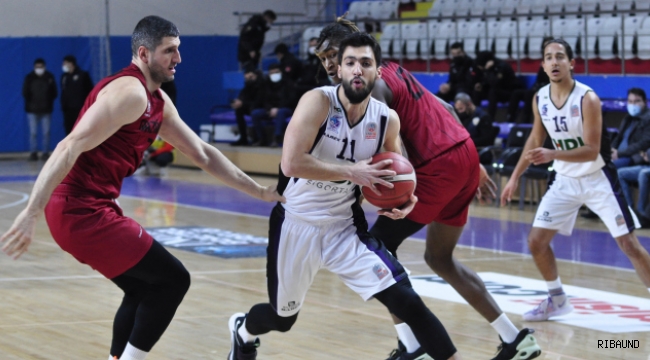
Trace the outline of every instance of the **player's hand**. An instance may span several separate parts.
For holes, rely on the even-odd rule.
[[[496,193],[497,188],[496,185],[487,172],[485,168],[481,163],[480,166],[479,183],[476,196],[480,204],[490,203],[497,198]]]
[[[249,54],[251,59],[254,59],[255,58],[257,53],[255,52],[257,51],[250,51]]]
[[[269,117],[274,118],[277,116],[278,112],[278,108],[271,108],[268,113]]]
[[[37,220],[37,217],[28,213],[27,209],[24,209],[16,218],[10,229],[0,237],[0,241],[4,244],[1,249],[9,256],[13,256],[14,260],[19,258],[24,253],[28,250],[28,248],[32,241]]]
[[[548,149],[540,147],[541,148],[536,148],[528,151],[525,155],[525,159],[534,164],[535,165],[547,163],[555,159],[555,150]]]
[[[286,203],[286,198],[278,193],[277,188],[274,184],[270,186],[264,187],[262,188],[261,197],[262,200],[270,202],[277,202]]]
[[[517,188],[518,186],[518,180],[512,177],[511,177],[504,188],[503,189],[501,195],[501,206],[504,206],[511,201],[512,197],[512,195]]]
[[[407,203],[406,203],[399,208],[395,208],[389,211],[384,209],[378,210],[378,214],[388,217],[394,220],[402,219],[406,217],[413,209],[418,200],[415,195],[411,195],[411,196]]]
[[[396,176],[396,172],[385,168],[393,162],[389,159],[383,160],[374,164],[371,164],[371,159],[366,160],[363,160],[356,163],[351,167],[352,171],[352,175],[349,180],[358,185],[370,188],[376,195],[381,195],[381,194],[374,184],[379,184],[393,189],[393,184],[381,178],[382,177]]]

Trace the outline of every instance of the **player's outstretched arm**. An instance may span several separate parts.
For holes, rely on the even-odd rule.
[[[229,186],[256,198],[273,202],[278,201],[285,202],[284,198],[277,193],[275,186],[264,187],[256,182],[235,165],[217,149],[203,141],[180,117],[177,110],[168,95],[162,92],[165,103],[163,114],[163,122],[160,129],[159,134],[163,139],[183,153],[196,165],[214,177],[220,180]]]
[[[0,237],[0,241],[4,243],[2,250],[10,256],[17,258],[27,251],[33,237],[36,222],[49,200],[52,193],[70,171],[81,153],[92,149],[99,145],[123,126],[137,120],[146,109],[147,103],[146,91],[137,78],[129,77],[122,77],[108,84],[99,94],[96,102],[88,109],[70,135],[61,141],[57,146],[39,174],[33,188],[27,207],[19,213],[10,229]]]
[[[387,160],[371,165],[369,160],[358,161],[352,166],[328,163],[320,160],[310,154],[320,128],[326,123],[329,110],[329,98],[319,90],[312,90],[302,97],[287,128],[284,140],[281,166],[283,172],[286,176],[316,180],[331,181],[348,180],[356,184],[369,187],[376,191],[374,184],[378,183],[392,188],[392,184],[380,179],[381,176],[394,176],[396,172],[389,170],[381,170],[391,163]]]

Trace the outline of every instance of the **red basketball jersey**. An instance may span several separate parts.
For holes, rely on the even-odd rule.
[[[155,139],[162,123],[163,116],[164,102],[159,90],[152,94],[147,90],[148,103],[144,113],[134,122],[124,126],[97,147],[81,154],[73,167],[56,191],[74,194],[85,194],[102,198],[117,198],[120,193],[123,179],[131,175],[139,166],[142,160],[144,152]],[[143,73],[134,63],[117,73],[103,79],[96,85],[87,98],[78,118],[77,122],[81,121],[84,114],[95,102],[100,91],[110,82],[120,77],[129,76],[137,78],[146,89],[146,80]]]
[[[401,128],[400,133],[407,151],[409,159],[415,168],[438,156],[453,147],[469,138],[469,134],[433,95],[427,90],[406,70],[394,63],[384,62],[382,66],[382,78],[393,93],[392,103],[390,107],[396,111],[400,118]]]

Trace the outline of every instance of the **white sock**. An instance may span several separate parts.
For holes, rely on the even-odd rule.
[[[395,324],[396,332],[397,330],[398,337],[404,346],[405,346],[408,353],[412,353],[419,349],[420,345],[410,327],[405,323]]]
[[[109,355],[108,360],[114,360],[115,358],[111,355]]]
[[[238,333],[242,339],[243,343],[250,343],[254,342],[257,337],[257,336],[251,334],[247,331],[246,326],[246,320],[244,320],[244,321],[238,330]]]
[[[514,342],[519,332],[512,322],[511,322],[504,312],[497,319],[490,324],[498,333],[503,341],[508,344]]]
[[[650,288],[648,288],[649,293],[650,292]]]
[[[556,280],[550,281],[546,281],[550,296],[551,295],[553,295],[554,290],[562,290],[562,284],[559,276]]]
[[[120,360],[145,360],[146,356],[147,356],[148,352],[143,351],[135,347],[129,342],[126,347],[120,358]]]

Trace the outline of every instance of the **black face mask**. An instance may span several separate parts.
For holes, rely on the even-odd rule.
[[[457,56],[452,59],[453,64],[455,65],[459,65],[463,64],[464,60],[464,56]]]
[[[472,118],[472,114],[468,112],[464,112],[462,113],[457,113],[459,118],[460,118],[461,122],[464,123]]]

